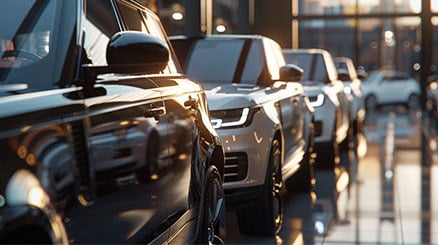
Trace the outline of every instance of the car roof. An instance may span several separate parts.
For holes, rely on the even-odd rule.
[[[283,49],[283,53],[301,53],[318,54],[330,54],[327,50],[319,48],[310,48],[306,49]]]

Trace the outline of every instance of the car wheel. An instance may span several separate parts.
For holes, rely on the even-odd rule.
[[[377,99],[375,95],[371,94],[369,95],[365,98],[365,106],[367,110],[372,109],[374,109],[377,105]]]
[[[299,171],[289,178],[286,182],[288,192],[297,193],[309,193],[313,190],[314,186],[313,187],[314,180],[313,182],[314,177],[313,164],[314,159],[312,159],[313,150],[314,128],[312,122],[309,127],[309,136],[307,148],[303,158],[300,163],[300,167]]]
[[[197,243],[204,244],[225,244],[226,226],[226,221],[225,198],[221,177],[217,168],[213,168],[208,174],[207,183],[205,187],[203,198],[201,202],[201,208],[198,227],[198,236]]]
[[[421,103],[420,101],[420,97],[416,94],[411,94],[408,99],[407,106],[408,104],[408,108],[412,109],[416,109],[420,108]]]
[[[262,193],[260,198],[248,207],[238,210],[237,215],[239,225],[241,233],[249,235],[265,235],[270,236],[278,234],[281,229],[283,221],[283,183],[281,171],[281,149],[280,142],[275,139],[272,143],[267,169],[265,182]]]

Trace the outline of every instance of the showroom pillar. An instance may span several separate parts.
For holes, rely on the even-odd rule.
[[[432,16],[431,5],[431,0],[422,0],[421,25],[421,80],[420,78],[422,93],[422,110],[423,114],[422,118],[421,143],[421,217],[421,244],[430,244],[432,232],[431,215],[432,200],[431,189],[432,191],[431,182],[431,165],[433,162],[433,152],[429,143],[431,139],[430,134],[430,126],[431,120],[437,120],[428,115],[425,108],[427,79],[432,73],[433,56],[434,52],[433,48],[433,26],[431,20]]]

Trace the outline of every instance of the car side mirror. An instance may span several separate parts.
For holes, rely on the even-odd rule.
[[[143,32],[135,31],[122,31],[114,34],[111,38],[107,46],[106,57],[108,65],[102,66],[95,66],[91,64],[82,64],[81,69],[81,79],[76,80],[76,84],[88,88],[92,88],[94,85],[97,77],[101,74],[116,73],[139,74],[151,74],[158,73],[164,69],[168,64],[170,51],[166,43],[158,38]]]
[[[350,81],[351,79],[348,73],[345,69],[339,69],[338,72],[338,79],[344,82],[346,81]]]
[[[135,31],[123,31],[114,34],[108,43],[106,57],[109,69],[113,69],[115,73],[157,73],[163,70],[167,66],[169,59],[169,50],[166,43],[158,38],[143,32]]]
[[[284,81],[297,82],[301,80],[302,80],[302,78],[304,71],[302,68],[296,65],[292,64],[287,64],[281,67],[280,68],[280,80]]]

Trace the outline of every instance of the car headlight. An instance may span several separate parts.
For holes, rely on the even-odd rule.
[[[238,109],[222,110],[214,111],[210,111],[211,125],[216,129],[220,128],[243,127],[250,125],[255,114],[260,108],[240,108]]]
[[[324,103],[325,98],[324,94],[319,94],[316,96],[309,96],[310,104],[311,105],[314,107],[318,107],[323,105]]]

